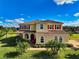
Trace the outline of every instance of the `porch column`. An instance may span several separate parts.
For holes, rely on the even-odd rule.
[[[59,27],[61,27],[60,30],[62,30],[62,25]]]
[[[54,31],[55,29],[55,23],[54,25]]]
[[[23,35],[23,39],[25,39],[25,33],[21,34]]]
[[[29,36],[28,40],[31,40],[30,34],[27,35]]]

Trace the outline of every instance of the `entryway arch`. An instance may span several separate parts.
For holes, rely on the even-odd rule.
[[[30,35],[31,41],[31,43],[34,44],[36,43],[36,39],[34,34],[32,34]]]

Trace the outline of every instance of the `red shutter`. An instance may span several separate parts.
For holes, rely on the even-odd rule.
[[[49,30],[49,26],[48,24],[48,28]]]
[[[52,29],[54,29],[54,25],[52,25]]]
[[[61,29],[59,30],[62,30],[62,25],[60,25]]]

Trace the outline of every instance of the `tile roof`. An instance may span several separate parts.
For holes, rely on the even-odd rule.
[[[34,20],[34,21],[21,23],[21,24],[25,25],[23,24],[28,24],[28,25],[32,24],[36,24],[42,22],[54,23],[59,23],[64,24],[61,22],[50,20]]]
[[[51,23],[49,22],[54,23],[59,23],[64,24],[61,22],[50,20],[45,20],[41,22],[48,22]]]

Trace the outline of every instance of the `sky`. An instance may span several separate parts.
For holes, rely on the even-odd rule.
[[[72,26],[79,26],[79,0],[0,0],[0,25],[5,26],[13,26],[17,27],[19,23],[27,22],[38,19],[41,20],[52,20],[62,22],[65,24],[63,25]]]

